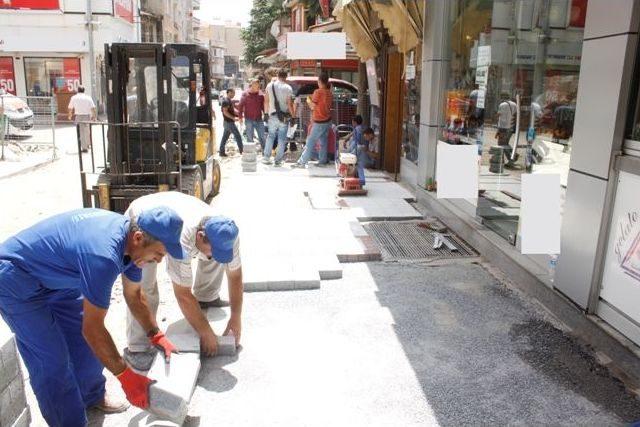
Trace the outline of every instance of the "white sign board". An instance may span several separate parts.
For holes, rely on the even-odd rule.
[[[633,320],[640,323],[640,264],[640,198],[637,191],[640,187],[640,176],[624,172],[620,172],[608,240],[600,297]]]
[[[478,152],[477,145],[453,145],[439,141],[437,148],[437,163],[436,170],[437,192],[437,198],[453,198],[472,199],[478,197],[478,179],[479,175],[478,166]]]
[[[475,77],[475,83],[480,86],[486,86],[488,81],[489,66],[482,66],[482,67],[478,67],[476,70]]]
[[[411,80],[415,79],[416,75],[416,66],[414,65],[408,65],[406,66],[405,79],[407,80]]]
[[[491,65],[491,47],[490,45],[488,46],[482,46],[478,47],[477,60],[477,67],[483,67]]]
[[[484,89],[479,89],[477,90],[476,107],[480,109],[484,109],[485,108],[485,104],[486,92]]]
[[[346,37],[345,33],[320,33],[298,32],[290,32],[286,34],[287,40],[287,59],[292,60],[319,59],[346,59]]]
[[[378,86],[376,69],[374,60],[371,59],[366,61],[367,80],[368,84],[370,100],[370,104],[374,106],[380,106],[379,93]]]
[[[522,179],[520,217],[521,254],[560,254],[560,228],[561,224],[560,209],[560,174],[523,174]]]

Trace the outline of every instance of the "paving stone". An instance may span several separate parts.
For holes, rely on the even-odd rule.
[[[245,151],[242,156],[242,162],[245,163],[255,163],[257,160],[257,153],[253,152],[247,152]]]
[[[268,287],[268,282],[266,281],[262,281],[259,280],[255,281],[244,281],[244,291],[247,292],[265,292],[269,290]]]
[[[8,426],[12,425],[14,420],[15,420],[14,409],[11,399],[10,389],[8,387],[1,391],[0,392],[0,426]]]
[[[11,427],[29,427],[31,422],[31,416],[30,411],[28,407],[25,407],[21,412],[18,417],[14,422]]]
[[[15,342],[13,335],[6,325],[5,325],[0,332],[0,391],[6,389],[13,380],[20,375],[20,380],[22,380],[19,366],[19,362]]]
[[[191,352],[199,354],[200,352],[200,340],[197,333],[188,322],[186,319],[181,319],[170,324],[167,328],[165,333],[168,338],[176,347],[181,352]]]
[[[329,265],[321,267],[319,271],[319,275],[321,280],[338,280],[342,278],[343,274],[343,269],[337,261],[334,266],[329,266]]]
[[[196,353],[182,353],[172,355],[170,364],[166,364],[163,356],[158,355],[148,374],[149,378],[158,381],[151,385],[149,394],[150,404],[148,411],[156,416],[167,419],[181,425],[187,415],[189,402],[197,380],[200,368],[200,356]]]
[[[243,154],[246,153],[255,153],[256,151],[256,144],[254,143],[244,143],[243,146]]]
[[[236,350],[237,352],[235,338],[233,335],[223,335],[217,337],[218,348],[217,351],[216,356],[232,356],[236,355]]]

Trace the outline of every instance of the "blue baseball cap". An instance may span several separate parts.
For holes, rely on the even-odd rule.
[[[142,230],[161,242],[172,257],[178,259],[183,259],[187,256],[180,242],[180,239],[183,225],[183,221],[177,213],[172,209],[165,206],[148,209],[140,213],[137,221],[138,225]]]
[[[205,225],[205,233],[208,239],[212,249],[212,257],[217,261],[221,263],[228,263],[232,261],[234,244],[239,232],[238,228],[232,219],[222,216],[216,216],[209,219]]]

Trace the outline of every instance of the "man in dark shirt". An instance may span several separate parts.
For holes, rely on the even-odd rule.
[[[243,146],[242,137],[236,125],[236,123],[239,119],[233,103],[233,99],[235,95],[235,89],[227,89],[226,96],[221,105],[221,108],[224,119],[223,126],[224,130],[220,146],[219,153],[221,157],[226,157],[225,145],[231,134],[233,134],[237,144],[240,153],[243,153]]]
[[[256,79],[252,79],[248,90],[243,93],[239,105],[240,122],[244,121],[246,128],[247,140],[252,143],[254,139],[254,130],[257,132],[261,150],[264,148],[264,123],[263,119],[264,111],[264,96],[260,90],[260,82]]]

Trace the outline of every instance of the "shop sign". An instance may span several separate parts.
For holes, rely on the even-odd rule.
[[[0,57],[0,88],[11,94],[16,95],[16,90],[15,77],[13,63],[13,58],[9,57]]]
[[[133,0],[114,0],[114,9],[115,15],[121,18],[130,23],[133,23]]]
[[[0,9],[12,9],[35,10],[60,10],[59,0],[0,0]]]
[[[487,66],[491,65],[491,47],[490,45],[488,46],[480,46],[478,47],[477,58],[477,66],[480,67]]]
[[[481,66],[483,67],[479,67],[476,69],[475,78],[475,83],[480,86],[486,86],[488,81],[489,67],[487,66]]]
[[[81,83],[80,64],[80,60],[76,58],[63,58],[63,71],[64,85],[57,85],[65,89],[69,92],[75,92]]]
[[[637,303],[640,299],[640,201],[637,190],[640,186],[640,176],[625,172],[620,172],[611,225],[603,275],[601,297],[626,315],[640,323],[640,307]]]
[[[321,64],[322,68],[335,70],[352,71],[358,71],[359,64],[358,60],[350,60],[347,59],[343,60],[322,60]]]
[[[277,52],[281,55],[286,57],[287,53],[287,38],[286,34],[281,34],[277,39]]]

